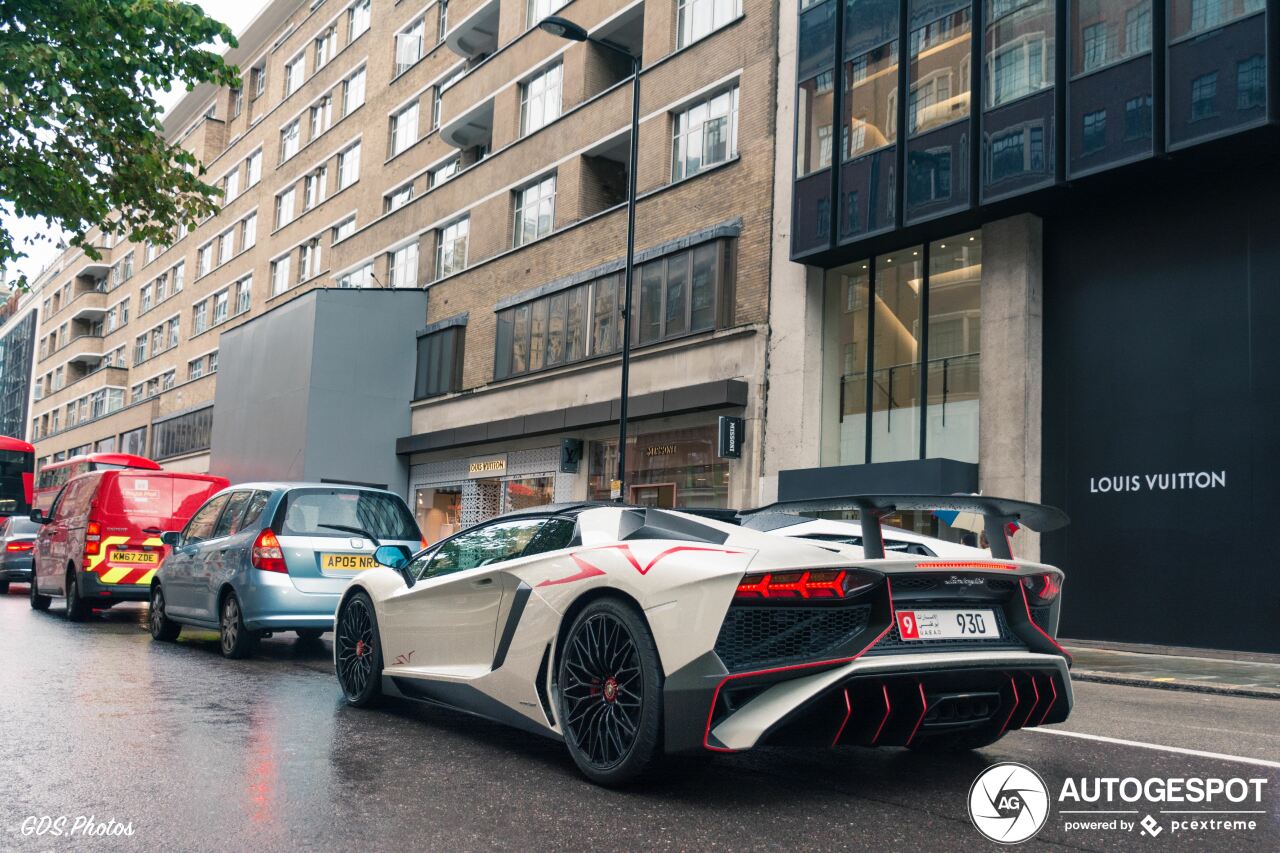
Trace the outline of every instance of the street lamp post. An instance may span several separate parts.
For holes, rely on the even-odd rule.
[[[632,294],[633,286],[636,206],[636,181],[640,108],[640,58],[624,47],[607,40],[593,37],[580,25],[559,16],[549,16],[540,21],[539,26],[543,31],[557,37],[580,42],[588,41],[626,57],[630,61],[632,69],[632,105],[627,198],[627,227],[622,318],[621,371],[618,450],[616,477],[611,486],[611,497],[619,501],[623,500],[626,476],[626,449],[627,443]]]

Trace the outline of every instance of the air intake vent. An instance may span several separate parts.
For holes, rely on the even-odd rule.
[[[738,606],[730,608],[714,649],[730,672],[766,668],[772,666],[837,658],[854,653],[853,642],[868,626],[870,605],[851,606],[756,607]]]

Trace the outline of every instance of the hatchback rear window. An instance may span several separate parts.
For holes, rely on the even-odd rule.
[[[376,492],[335,488],[295,490],[287,494],[282,507],[283,520],[279,531],[281,535],[332,537],[351,537],[351,533],[326,527],[321,525],[337,525],[364,530],[381,540],[420,540],[420,534],[413,518],[404,502],[395,495]]]

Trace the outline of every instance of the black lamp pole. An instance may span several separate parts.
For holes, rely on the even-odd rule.
[[[617,474],[610,491],[616,500],[623,501],[625,495],[631,329],[637,183],[638,138],[640,115],[640,81],[641,59],[624,47],[604,39],[592,37],[580,25],[559,16],[549,16],[538,23],[541,29],[554,36],[580,42],[588,41],[626,57],[630,61],[632,69],[632,110],[628,176],[626,253],[622,312],[621,377]]]

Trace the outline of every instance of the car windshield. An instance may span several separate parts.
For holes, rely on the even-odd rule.
[[[399,540],[420,541],[420,535],[416,524],[403,501],[395,495],[364,490],[334,488],[294,490],[286,495],[280,535],[289,536],[350,537],[351,533],[322,526],[335,525],[364,530],[381,540]]]

